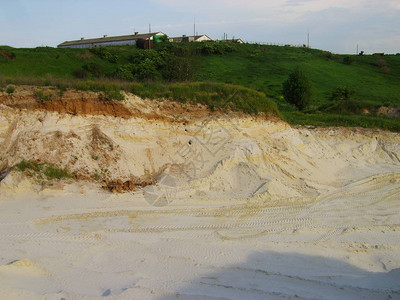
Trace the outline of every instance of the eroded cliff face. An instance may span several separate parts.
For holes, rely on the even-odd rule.
[[[13,166],[22,160],[31,160],[49,163],[69,170],[77,179],[97,182],[101,186],[120,192],[139,189],[149,185],[155,185],[167,175],[176,187],[176,197],[219,198],[286,199],[310,199],[344,184],[372,175],[400,170],[400,134],[375,130],[339,128],[316,129],[292,128],[284,122],[237,115],[210,114],[204,107],[197,106],[183,107],[173,103],[143,100],[131,95],[126,95],[126,102],[109,103],[96,99],[97,94],[71,91],[62,97],[72,97],[65,105],[60,101],[38,104],[28,92],[21,101],[16,95],[13,100],[3,95],[3,103],[0,107],[0,163],[2,169]]]

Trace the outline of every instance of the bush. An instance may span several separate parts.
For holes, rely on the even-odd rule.
[[[115,89],[105,90],[104,95],[105,99],[110,101],[112,100],[123,101],[124,99],[124,97],[119,90]]]
[[[103,66],[97,63],[92,63],[94,62],[83,65],[83,69],[85,70],[91,74],[95,77],[101,77],[104,75],[103,70]]]
[[[222,42],[218,43],[214,42],[204,42],[199,44],[198,48],[201,55],[220,55],[232,52],[236,49],[230,44]]]
[[[95,48],[90,48],[90,50],[89,51],[99,57],[99,58],[107,60],[112,63],[117,63],[118,59],[118,56],[115,54],[111,53],[109,49],[104,47],[93,47]]]
[[[6,92],[9,94],[13,94],[15,90],[15,87],[12,85],[8,85],[10,86],[7,86]]]
[[[78,69],[73,72],[73,76],[76,78],[81,79],[88,78],[86,77],[90,74],[89,73],[87,70],[83,69]]]
[[[134,78],[134,73],[135,65],[133,64],[126,64],[119,66],[113,75],[117,78],[125,80],[133,80]]]
[[[42,90],[37,90],[36,92],[35,90],[35,95],[36,99],[40,101],[40,102],[53,101],[55,97],[52,93],[44,93],[44,91]]]
[[[148,58],[146,58],[146,59],[137,65],[135,67],[134,73],[136,78],[139,80],[155,80],[160,78],[161,76],[160,72],[157,69],[157,64],[152,60]]]
[[[334,101],[349,101],[354,93],[354,91],[347,87],[338,87],[333,91],[331,96],[330,96],[329,100]]]
[[[112,84],[103,84],[105,85],[101,88],[103,91],[102,96],[103,94],[104,99],[109,101],[113,100],[122,101],[124,100],[124,96],[121,94],[120,90],[116,85]]]
[[[349,65],[353,64],[354,60],[352,57],[348,56],[347,56],[343,58],[343,63],[347,65]]]
[[[390,69],[386,61],[387,60],[381,59],[380,59],[376,62],[376,66],[377,66],[386,74],[390,73]]]
[[[161,70],[165,63],[163,56],[155,50],[139,50],[133,55],[129,57],[129,62],[130,60],[131,65],[127,66],[129,72],[130,68],[132,68],[132,73],[135,79],[140,80],[155,80],[161,78]],[[129,76],[128,73],[123,74]],[[121,71],[125,71],[120,69],[120,75]]]
[[[172,55],[168,55],[165,60],[165,65],[162,71],[163,78],[168,81],[189,81],[192,77],[192,71],[190,59],[187,57],[177,57]]]
[[[13,52],[7,51],[9,50],[1,49],[0,52],[0,56],[8,60],[12,60],[16,58],[16,54]]]
[[[311,101],[311,84],[309,80],[304,73],[299,67],[296,67],[294,71],[290,74],[288,80],[283,83],[283,95],[286,101],[290,103],[295,105],[298,109],[303,110],[308,107]]]

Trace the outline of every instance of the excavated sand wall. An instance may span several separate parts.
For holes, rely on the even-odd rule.
[[[209,196],[264,199],[315,197],[334,188],[376,173],[399,171],[400,165],[400,134],[375,130],[342,128],[318,129],[296,129],[283,122],[274,122],[250,117],[204,116],[178,122],[153,118],[134,116],[129,118],[97,115],[74,115],[63,112],[17,109],[1,104],[0,109],[0,164],[3,168],[12,166],[23,160],[35,160],[65,167],[79,179],[115,181],[131,181],[138,185],[155,183],[166,174],[173,177],[174,185],[179,186],[183,196],[202,197]],[[133,106],[132,100],[126,106]]]

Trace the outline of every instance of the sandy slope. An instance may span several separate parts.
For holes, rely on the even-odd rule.
[[[91,177],[96,171],[109,180],[120,179],[138,182],[150,179],[157,183],[131,193],[111,194],[99,188],[99,183],[83,181],[40,185],[14,171],[0,183],[0,298],[31,299],[96,299],[102,297],[125,299],[277,299],[294,297],[312,299],[400,299],[400,135],[393,133],[357,129],[295,129],[282,122],[271,122],[247,117],[189,118],[177,122],[152,118],[118,118],[103,116],[77,116],[39,111],[21,111],[1,105],[0,114],[0,150],[1,164],[10,166],[23,159],[37,159],[67,167],[81,176]],[[131,97],[126,107],[146,107],[142,101]]]

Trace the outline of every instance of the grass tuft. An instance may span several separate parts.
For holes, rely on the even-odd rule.
[[[56,179],[63,179],[72,178],[72,176],[67,169],[62,169],[55,166],[51,164],[45,163],[39,163],[39,162],[23,160],[15,165],[16,170],[23,172],[27,172],[28,176],[32,177],[32,175],[42,179],[43,175],[49,180]]]

